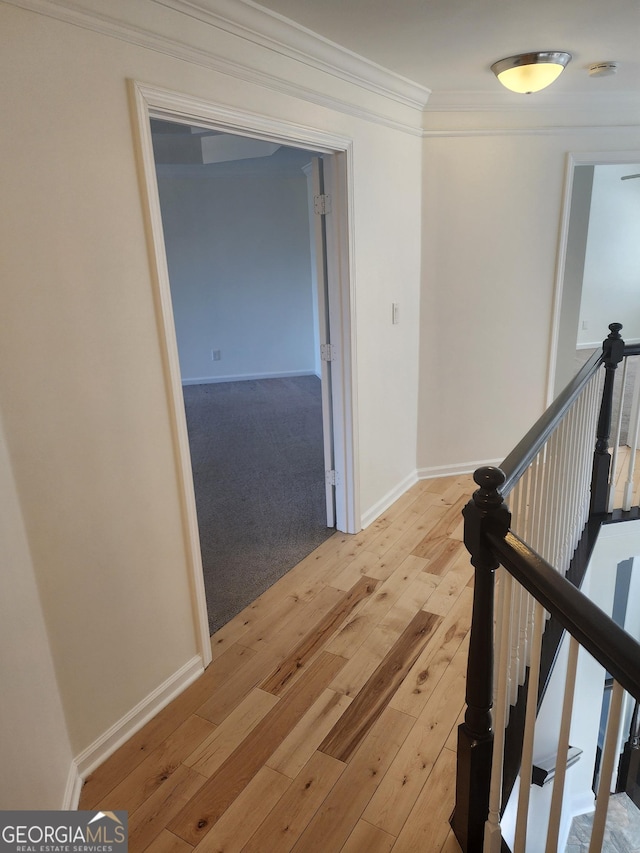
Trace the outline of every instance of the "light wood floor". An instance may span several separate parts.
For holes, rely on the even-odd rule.
[[[474,489],[470,476],[419,482],[366,531],[354,536],[337,533],[211,638],[214,660],[205,673],[85,781],[80,809],[128,810],[131,853],[147,850],[157,853],[286,853],[338,853],[452,853],[459,850],[448,824],[454,797],[456,727],[462,714],[473,573],[462,543],[461,509]]]

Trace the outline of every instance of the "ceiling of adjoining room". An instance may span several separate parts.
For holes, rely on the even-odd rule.
[[[570,52],[574,58],[553,87],[557,92],[589,94],[593,93],[640,94],[640,0],[489,0],[261,0],[260,5],[390,70],[432,90],[434,96],[455,93],[489,93],[501,88],[489,67],[494,61],[518,53],[539,50],[561,50]],[[587,66],[600,61],[618,61],[621,67],[615,77],[592,78]]]

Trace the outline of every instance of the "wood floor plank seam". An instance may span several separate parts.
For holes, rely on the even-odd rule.
[[[261,689],[280,696],[286,689],[290,681],[309,661],[319,650],[323,643],[327,642],[348,618],[361,602],[373,595],[379,585],[379,581],[364,576],[344,596],[333,609],[322,618],[308,633],[285,660],[280,663],[276,668],[260,685]]]
[[[171,822],[167,828],[188,843],[197,844],[211,829],[216,822],[247,785],[326,687],[346,661],[336,656],[323,652],[310,667],[308,671],[261,721],[207,781],[198,793]]]
[[[339,760],[348,762],[387,706],[393,695],[441,622],[441,617],[419,610],[392,648],[319,747],[320,751]]]

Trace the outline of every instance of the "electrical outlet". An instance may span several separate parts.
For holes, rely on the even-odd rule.
[[[213,349],[211,351],[211,357],[212,361],[220,361],[221,359],[221,350]]]

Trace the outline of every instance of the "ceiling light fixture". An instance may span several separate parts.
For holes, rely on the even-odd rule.
[[[492,65],[491,69],[503,85],[508,89],[518,93],[529,94],[543,89],[550,85],[561,73],[571,59],[571,54],[567,52],[555,51],[539,51],[512,56],[498,61]]]

